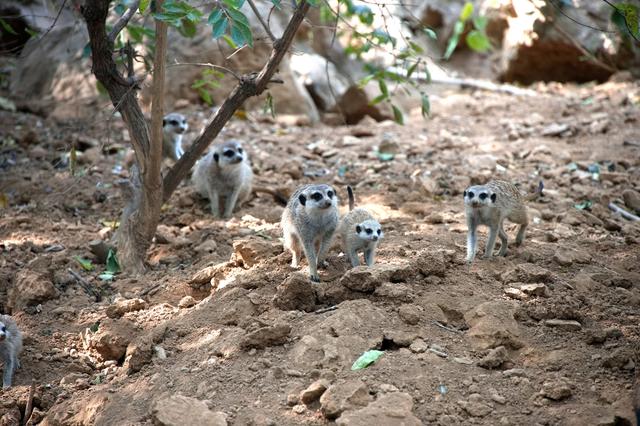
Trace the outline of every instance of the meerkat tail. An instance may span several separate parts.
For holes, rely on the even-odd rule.
[[[542,180],[541,180],[535,192],[524,197],[526,201],[530,201],[534,200],[543,195],[544,185]]]
[[[354,198],[354,194],[352,188],[348,184],[347,188],[349,204],[349,211],[352,211],[354,207],[355,202]]]
[[[262,186],[254,186],[252,189],[253,192],[258,193],[265,193],[273,196],[276,201],[283,206],[286,206],[288,201],[288,196],[277,190],[272,189],[268,187]]]

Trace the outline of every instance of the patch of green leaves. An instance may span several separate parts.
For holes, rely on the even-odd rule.
[[[275,114],[274,101],[272,96],[270,92],[267,92],[264,105],[263,108],[263,113],[267,114],[268,113],[273,117],[271,118],[275,118]]]
[[[228,44],[234,48],[245,45],[252,47],[254,42],[249,22],[246,16],[238,9],[244,2],[244,0],[225,0],[223,5],[213,10],[209,16],[207,21],[212,29],[212,38],[216,39],[222,37],[224,37]]]
[[[79,256],[74,256],[74,258],[80,265],[85,271],[90,271],[94,270],[95,267],[90,259],[86,259]]]
[[[484,53],[491,49],[491,44],[486,32],[487,18],[482,16],[473,16],[474,9],[472,2],[466,2],[461,12],[458,20],[454,25],[454,31],[447,44],[443,58],[448,61],[458,45],[467,25],[470,19],[473,28],[465,37],[466,43],[468,47],[477,52]]]
[[[106,272],[113,274],[118,274],[121,270],[120,266],[115,253],[112,249],[110,249],[107,256],[106,265]]]
[[[178,29],[181,34],[186,37],[193,37],[196,33],[196,24],[202,20],[203,13],[196,8],[183,1],[167,0],[162,6],[162,11],[153,14],[154,18],[167,23],[169,25]]]
[[[631,36],[636,39],[640,38],[639,25],[639,15],[640,15],[638,6],[630,3],[620,3],[616,4],[611,16],[611,20],[622,34]]]
[[[430,116],[430,110],[431,106],[430,105],[430,101],[428,95],[422,93],[421,98],[421,111],[423,118]]]
[[[402,125],[404,124],[404,116],[402,112],[397,106],[392,104],[392,109],[394,117],[394,121],[399,124]]]
[[[13,35],[18,35],[17,33],[4,19],[0,18],[0,26],[2,29],[2,31],[0,31],[0,35],[2,32],[3,31]]]
[[[207,105],[212,106],[214,103],[211,93],[212,90],[220,87],[220,81],[224,76],[224,74],[214,69],[204,69],[201,74],[202,78],[195,80],[191,87],[192,89],[196,90],[201,98]]]

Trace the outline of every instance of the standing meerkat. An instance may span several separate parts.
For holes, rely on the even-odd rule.
[[[185,153],[182,146],[182,139],[184,134],[188,129],[188,124],[186,118],[182,114],[176,113],[170,113],[163,117],[163,158],[170,158],[176,161]]]
[[[485,259],[492,257],[497,235],[501,241],[499,256],[505,256],[507,251],[508,239],[503,227],[505,217],[512,222],[520,225],[515,241],[518,246],[523,243],[528,222],[528,218],[525,201],[536,199],[542,192],[544,183],[540,183],[535,193],[525,196],[511,183],[505,181],[493,180],[484,185],[477,185],[469,187],[464,191],[464,202],[468,229],[467,240],[467,262],[471,263],[474,260],[477,248],[477,239],[476,232],[479,225],[487,225],[490,230],[484,255]]]
[[[284,236],[284,247],[292,252],[292,267],[298,268],[302,249],[309,264],[310,278],[312,282],[321,282],[316,268],[323,263],[326,253],[330,247],[331,241],[339,221],[338,208],[338,199],[334,188],[326,184],[308,184],[298,188],[289,199],[282,216],[281,225]]]
[[[221,217],[227,218],[231,217],[236,205],[240,205],[250,197],[252,187],[253,173],[248,158],[239,141],[231,140],[216,146],[196,163],[193,175],[193,180],[196,190],[204,197],[209,199],[212,213],[216,218]],[[222,202],[224,207],[221,215],[220,203]]]
[[[12,384],[12,380],[15,370],[21,366],[18,357],[22,348],[22,336],[14,320],[10,317],[6,315],[0,315],[0,356],[4,364],[3,379],[3,389],[9,388]]]
[[[354,195],[351,186],[347,186],[349,201],[349,211],[342,220],[338,232],[342,239],[343,246],[343,250],[354,268],[359,265],[358,251],[363,251],[365,261],[368,266],[373,266],[375,259],[375,251],[380,240],[384,235],[382,231],[380,223],[365,209],[359,208],[354,209]]]

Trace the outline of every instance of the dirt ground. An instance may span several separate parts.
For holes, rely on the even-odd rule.
[[[368,121],[352,127],[296,126],[294,117],[233,119],[223,136],[244,139],[256,174],[256,184],[291,191],[305,182],[329,182],[337,188],[345,212],[347,183],[355,187],[358,205],[369,209],[381,222],[385,235],[379,247],[376,267],[350,270],[338,244],[332,249],[320,284],[312,284],[289,266],[290,255],[282,250],[279,220],[283,207],[268,194],[259,193],[227,222],[212,219],[207,204],[185,182],[163,209],[160,228],[149,255],[150,272],[137,278],[121,272],[110,284],[97,278],[106,266],[94,261],[94,271],[84,271],[75,256],[93,259],[87,243],[98,238],[109,242],[123,205],[117,182],[127,175],[123,168],[126,133],[118,117],[106,122],[107,108],[93,122],[55,123],[33,115],[0,111],[0,191],[5,205],[0,210],[0,310],[13,315],[25,335],[22,368],[0,399],[0,424],[20,424],[32,380],[36,385],[32,424],[63,425],[221,424],[244,425],[396,424],[613,425],[634,424],[631,393],[640,346],[640,225],[613,214],[603,203],[607,198],[624,208],[623,190],[640,190],[640,83],[608,83],[597,86],[540,85],[534,98],[440,87],[432,96],[432,118],[425,121],[413,110],[406,126]],[[466,186],[506,178],[529,192],[543,179],[546,195],[529,203],[531,221],[524,246],[510,245],[507,257],[465,263],[466,225],[461,194]],[[371,348],[385,351],[377,363],[354,372],[350,365]],[[184,110],[191,124],[187,139],[196,137],[204,116],[193,108]],[[78,168],[72,177],[66,157],[73,142],[78,148]],[[98,303],[80,283],[101,293]],[[480,255],[488,232],[481,227]],[[508,224],[506,229],[512,243],[516,227]]]

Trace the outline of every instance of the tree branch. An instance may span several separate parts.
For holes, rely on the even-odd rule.
[[[162,182],[161,175],[163,134],[162,131],[165,84],[166,55],[167,35],[167,24],[160,20],[156,19],[156,45],[154,61],[154,67],[152,87],[151,136],[151,145],[149,155],[149,180],[155,188],[159,189]],[[163,0],[156,0],[156,6],[158,11],[162,11]]]
[[[140,0],[134,0],[133,4],[129,7],[116,23],[113,27],[111,31],[108,36],[108,38],[111,43],[114,43],[116,37],[128,23],[133,16],[137,11],[139,7]]]
[[[281,38],[274,42],[270,58],[258,75],[243,76],[240,81],[192,145],[168,172],[164,179],[163,191],[166,202],[178,185],[186,176],[197,160],[204,152],[234,113],[248,97],[260,95],[267,87],[294,39],[295,35],[310,7],[306,0],[301,0],[290,20]]]
[[[263,19],[253,1],[254,0],[247,0],[248,3],[253,12],[263,27],[266,33],[270,38],[272,42],[276,42],[276,37],[274,36],[266,22]]]

